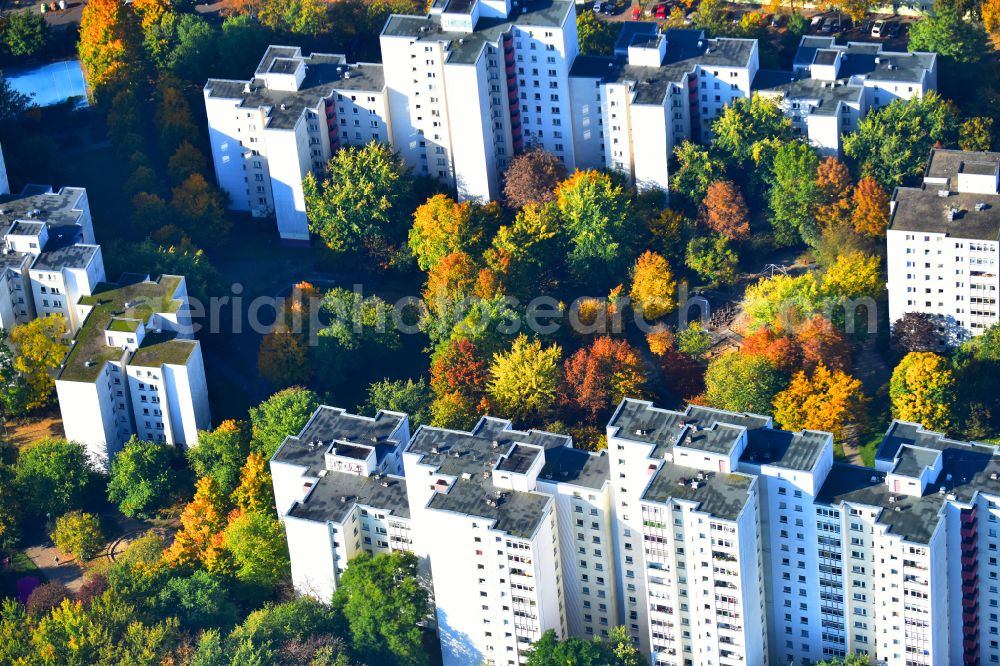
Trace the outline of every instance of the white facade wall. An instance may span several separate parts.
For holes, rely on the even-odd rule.
[[[71,441],[84,443],[90,460],[98,466],[106,468],[113,453],[120,449],[124,441],[121,436],[121,418],[129,418],[117,408],[111,383],[112,370],[110,362],[94,383],[56,380],[55,385],[66,438]]]

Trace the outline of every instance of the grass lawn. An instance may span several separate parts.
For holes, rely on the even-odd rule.
[[[14,596],[16,592],[16,583],[19,578],[28,575],[37,577],[42,584],[47,580],[45,576],[23,551],[16,550],[10,553],[11,561],[10,565],[0,568],[0,597]]]

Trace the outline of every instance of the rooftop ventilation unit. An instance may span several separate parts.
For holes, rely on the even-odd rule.
[[[948,218],[948,221],[954,221],[958,218],[959,210],[953,207],[949,209],[947,214]]]
[[[937,196],[942,198],[946,198],[950,195],[950,191],[946,189],[942,189],[937,191]]]

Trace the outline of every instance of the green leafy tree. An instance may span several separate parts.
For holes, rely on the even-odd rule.
[[[539,205],[529,202],[517,212],[512,224],[500,226],[492,241],[492,246],[486,254],[487,265],[502,281],[509,292],[521,296],[537,294],[539,289],[548,286],[554,286],[558,280],[562,259],[566,254],[557,211],[553,205]]]
[[[773,398],[783,388],[787,378],[778,368],[762,356],[730,353],[718,357],[709,363],[705,377],[705,400],[712,407],[732,411],[771,414]]]
[[[248,430],[242,422],[228,420],[222,422],[215,430],[199,432],[197,445],[189,448],[187,454],[190,465],[197,477],[210,477],[216,484],[219,491],[227,496],[239,485],[240,471],[249,453],[249,442],[250,438]]]
[[[42,518],[48,513],[53,519],[67,511],[81,507],[89,475],[89,469],[85,452],[81,445],[64,440],[46,439],[20,452],[15,467],[15,483],[23,500],[23,506],[36,517]]]
[[[8,465],[0,463],[0,552],[16,546],[21,536],[19,526],[22,510],[22,501],[15,482],[14,469]],[[0,658],[2,658],[2,651],[0,651]]]
[[[329,380],[337,377],[347,369],[364,367],[367,362],[389,351],[398,349],[401,343],[399,331],[392,324],[389,305],[380,298],[373,296],[365,298],[361,294],[336,287],[325,295],[321,307],[323,312],[332,321],[319,331],[316,345],[310,349],[317,376]]]
[[[111,462],[110,477],[108,485],[108,499],[118,505],[121,512],[128,517],[150,517],[169,502],[170,496],[177,483],[177,476],[173,468],[174,454],[175,449],[164,444],[140,440],[133,436],[117,454]]]
[[[709,187],[713,182],[725,179],[726,173],[726,163],[716,157],[706,148],[698,144],[686,140],[674,148],[674,155],[678,166],[670,177],[670,189],[681,197],[684,209],[691,213],[695,212],[705,197]]]
[[[52,540],[60,551],[81,560],[91,560],[104,546],[104,536],[100,526],[100,521],[96,515],[77,511],[71,511],[56,519],[54,531],[51,535]]]
[[[238,610],[231,598],[224,581],[214,577],[203,569],[198,569],[189,575],[168,577],[150,604],[160,618],[177,617],[182,627],[193,632],[213,627],[229,627],[235,624],[238,616]]]
[[[238,14],[227,17],[222,23],[221,30],[217,36],[217,47],[219,56],[217,64],[221,69],[220,73],[215,75],[224,78],[237,78],[254,69],[259,61],[260,55],[270,43],[272,33],[249,14]]]
[[[685,261],[687,267],[696,272],[700,278],[712,285],[727,285],[734,284],[738,278],[738,256],[726,237],[720,234],[709,236],[694,237],[688,244]]]
[[[819,157],[811,147],[800,141],[789,141],[781,145],[775,154],[771,179],[772,183],[768,196],[776,242],[782,245],[793,245],[801,240],[812,246],[817,242],[819,233],[816,223],[815,212],[820,196],[816,178]]]
[[[539,340],[530,340],[522,334],[514,342],[508,352],[496,354],[490,367],[491,378],[487,388],[493,406],[503,413],[525,421],[545,416],[550,412],[554,403],[561,375],[560,361],[562,350],[557,344],[544,348]]]
[[[594,12],[582,11],[577,14],[576,25],[580,53],[586,55],[611,55],[618,31],[614,29],[614,24],[606,23],[598,18]]]
[[[36,55],[45,48],[49,40],[49,32],[47,24],[43,16],[35,12],[26,11],[24,12],[11,12],[5,18],[2,28],[4,46],[7,52],[16,57],[24,57]]]
[[[422,270],[427,271],[444,257],[455,252],[476,254],[482,251],[482,244],[487,230],[492,233],[498,225],[499,208],[493,204],[484,206],[471,202],[457,203],[447,195],[439,194],[430,198],[414,212],[414,223],[409,232],[409,246]]]
[[[937,143],[944,145],[954,144],[958,131],[957,115],[952,105],[938,94],[932,91],[923,97],[907,100],[897,99],[885,107],[869,114],[859,123],[857,132],[847,135],[844,140],[844,153],[858,164],[863,175],[874,177],[881,185],[890,191],[894,187],[919,178],[923,172],[929,151]]]
[[[272,512],[266,511],[245,512],[231,520],[223,533],[223,543],[234,564],[234,574],[239,581],[265,592],[271,590],[289,577],[290,564],[286,538],[283,525]]]
[[[783,113],[774,100],[754,94],[750,99],[742,98],[735,99],[724,107],[722,114],[712,123],[713,147],[720,151],[730,159],[734,165],[744,167],[752,163],[758,143],[768,140],[780,140],[785,141],[791,138],[791,122]]]
[[[310,390],[300,387],[290,387],[276,393],[257,406],[250,408],[251,438],[249,448],[269,460],[287,436],[297,435],[320,405],[319,397]]]
[[[370,666],[422,666],[428,663],[428,657],[422,647],[422,631],[418,625],[426,619],[430,611],[427,593],[417,578],[418,561],[414,554],[406,552],[395,552],[390,554],[374,556],[361,555],[353,559],[341,578],[340,585],[334,596],[334,605],[345,619],[351,634],[351,646],[355,654],[362,655]]]
[[[209,295],[215,292],[222,279],[218,272],[201,250],[180,247],[172,245],[161,245],[150,239],[139,243],[112,243],[105,256],[109,257],[108,274],[116,274],[141,267],[142,271],[151,275],[171,274],[185,276],[188,293],[204,303],[208,303]]]
[[[699,322],[695,321],[690,324],[685,328],[677,333],[675,340],[677,351],[687,355],[697,360],[703,360],[711,347],[712,341],[712,336]]]
[[[386,379],[372,383],[368,389],[368,398],[364,405],[360,408],[364,413],[373,415],[381,409],[406,413],[409,417],[409,421],[411,432],[420,425],[431,422],[430,406],[433,399],[429,387],[424,379],[420,378],[416,383],[412,379],[402,380],[392,380]]]
[[[0,71],[0,122],[6,123],[15,119],[22,115],[26,110],[35,106],[30,96],[20,92],[14,89]],[[7,152],[9,156],[9,144]]]
[[[215,74],[215,66],[218,61],[216,42],[218,35],[215,29],[204,19],[194,13],[182,13],[177,23],[176,34],[176,44],[171,53],[168,66],[171,72],[185,80],[202,81]]]
[[[777,275],[771,278],[762,278],[755,284],[749,286],[744,294],[743,309],[749,318],[749,329],[754,330],[764,327],[778,328],[782,330],[793,330],[797,323],[811,317],[815,314],[822,301],[819,283],[811,272],[799,276]]]
[[[560,666],[571,663],[575,666],[607,666],[616,662],[612,647],[609,643],[572,637],[562,640],[558,638],[553,630],[548,630],[532,646],[525,666]]]
[[[327,166],[329,174],[320,182],[309,174],[303,182],[310,230],[321,238],[332,251],[358,251],[366,247],[374,247],[381,243],[400,242],[403,229],[400,224],[401,211],[405,210],[412,183],[411,175],[397,154],[386,145],[374,142],[362,147],[350,147],[337,151]]]
[[[977,117],[965,119],[960,128],[959,139],[959,145],[962,150],[969,151],[990,151],[993,144],[993,117]]]
[[[631,243],[633,234],[630,201],[622,187],[614,183],[608,175],[592,171],[578,171],[560,184],[556,191],[556,205],[572,248],[568,257],[569,266],[580,277],[595,275],[610,276],[624,270],[625,254],[622,247]]]
[[[969,63],[979,61],[986,52],[986,33],[979,24],[965,21],[958,12],[950,8],[944,8],[921,20],[911,24],[908,46],[909,52],[932,52],[960,63]]]

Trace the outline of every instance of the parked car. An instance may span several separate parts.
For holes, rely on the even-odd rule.
[[[667,8],[666,4],[660,4],[655,7],[654,15],[656,19],[667,19]]]
[[[878,38],[882,37],[886,27],[886,20],[876,20],[871,30],[871,37]]]
[[[595,13],[599,13],[601,11],[602,7],[602,2],[597,1],[599,2],[595,2],[593,6],[593,10]]]
[[[897,21],[889,21],[885,27],[886,35],[889,39],[893,39],[899,36],[901,28],[901,23]]]
[[[834,31],[837,22],[835,18],[831,16],[832,17],[826,17],[823,21],[820,29],[822,33],[831,33]]]
[[[810,22],[810,26],[815,27],[820,26],[823,21],[824,17],[821,15],[815,15]]]
[[[642,8],[638,5],[634,5],[631,14],[631,19],[635,21],[640,20],[642,13]]]

